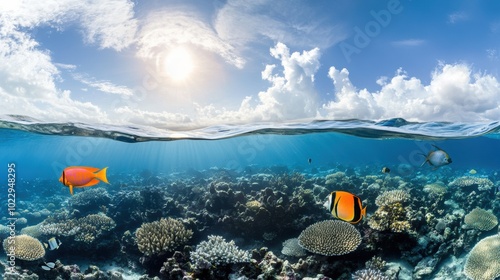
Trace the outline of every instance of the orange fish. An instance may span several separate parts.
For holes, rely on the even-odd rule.
[[[76,166],[72,166],[64,169],[61,176],[58,180],[65,186],[69,187],[71,195],[73,195],[73,188],[82,188],[92,186],[97,184],[101,181],[109,184],[106,177],[106,173],[107,167],[102,169],[92,167]]]
[[[328,197],[327,201],[323,205],[331,212],[333,216],[341,220],[354,224],[360,222],[363,217],[366,216],[366,207],[362,209],[362,202],[360,198],[348,192],[342,191],[333,191]]]

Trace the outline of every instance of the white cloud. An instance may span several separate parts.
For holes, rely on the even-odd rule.
[[[57,29],[61,29],[68,24],[78,24],[83,30],[84,37],[91,43],[97,43],[100,48],[111,48],[119,50],[129,45],[134,35],[136,22],[133,18],[132,2],[123,0],[101,1],[52,0],[42,1],[7,1],[0,6],[0,81],[0,111],[4,114],[20,114],[27,115],[47,121],[59,121],[110,122],[108,116],[102,109],[91,103],[76,101],[71,98],[71,93],[57,88],[55,83],[60,77],[59,69],[75,69],[74,65],[53,63],[49,50],[41,49],[38,42],[34,40],[29,32],[33,29],[42,26],[49,26]],[[105,89],[110,85],[103,84],[101,88]]]
[[[92,1],[92,0],[81,1],[75,0],[49,0],[45,1],[27,0],[19,0],[0,5],[0,25],[11,30],[21,28],[32,28],[47,25],[59,29],[63,29],[68,25],[74,23],[80,26],[84,30],[83,35],[86,41],[90,43],[96,43],[102,48],[111,48],[120,50],[128,46],[133,42],[135,33],[137,28],[137,20],[133,18],[134,14],[133,9],[133,2],[126,0]]]
[[[460,12],[455,12],[449,15],[448,16],[448,22],[452,24],[454,24],[461,21],[465,21],[469,19],[469,15],[462,11],[458,11]]]
[[[271,55],[276,59],[280,60],[282,68],[282,75],[272,73],[278,67],[275,65],[267,65],[262,72],[262,78],[270,82],[271,86],[265,91],[260,92],[257,99],[247,96],[242,102],[239,109],[235,111],[223,108],[219,109],[213,105],[204,107],[198,106],[197,110],[200,121],[214,124],[214,122],[223,123],[273,122],[296,120],[316,117],[318,107],[317,94],[314,85],[314,75],[317,71],[320,65],[319,61],[320,55],[319,49],[315,48],[309,51],[297,52],[290,53],[289,47],[279,42],[276,46],[270,49]]]
[[[339,70],[334,67],[330,67],[329,76],[333,79],[336,91],[336,99],[323,105],[327,118],[342,119],[356,118],[363,119],[385,119],[399,117],[414,121],[491,121],[500,119],[500,83],[494,76],[481,74],[472,72],[469,66],[462,64],[445,64],[438,67],[432,75],[432,79],[429,85],[425,85],[418,79],[414,77],[409,78],[405,72],[400,69],[390,81],[381,82],[382,87],[379,91],[371,92],[365,89],[358,90],[351,83],[346,69]]]
[[[405,39],[407,40],[394,41],[393,44],[397,46],[406,46],[410,47],[419,46],[423,45],[425,42],[425,40],[419,39]]]
[[[173,128],[188,127],[193,125],[193,120],[188,116],[184,114],[173,113],[167,112],[153,112],[139,109],[135,108],[131,108],[127,106],[123,106],[115,109],[114,111],[117,115],[117,119],[122,123],[130,123],[149,126],[153,126],[159,128]]]
[[[195,15],[178,11],[163,10],[156,11],[148,15],[144,22],[138,35],[139,56],[144,58],[156,60],[163,55],[171,48],[183,45],[195,46],[219,55],[228,62],[240,68],[245,64],[245,60],[238,55],[234,47],[219,37],[209,25],[202,21]]]
[[[215,30],[221,38],[240,48],[249,48],[248,44],[262,42],[262,38],[271,39],[268,41],[281,42],[290,45],[304,47],[318,46],[320,48],[327,48],[345,39],[347,34],[340,25],[336,25],[329,22],[325,23],[328,18],[317,18],[317,11],[312,15],[309,3],[289,2],[270,1],[266,0],[256,1],[229,0],[217,13],[214,23]]]
[[[115,94],[125,96],[132,96],[133,94],[133,90],[125,86],[122,86],[116,85],[108,81],[97,81],[81,74],[73,74],[73,78],[78,81],[82,83],[98,90],[105,93]]]

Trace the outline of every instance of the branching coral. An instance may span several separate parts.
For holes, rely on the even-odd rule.
[[[483,209],[480,208],[476,208],[469,213],[470,214],[465,215],[464,221],[469,227],[484,231],[488,231],[492,229],[498,224],[498,220],[496,216],[492,213]]]
[[[5,239],[3,243],[4,250],[8,254],[13,254],[16,258],[21,260],[32,261],[37,260],[43,258],[45,254],[45,250],[41,242],[37,239],[27,235],[22,234],[11,238]]]
[[[390,278],[382,273],[380,270],[376,269],[368,268],[370,269],[364,269],[356,271],[352,276],[352,280],[389,280]]]
[[[195,251],[191,253],[190,257],[192,262],[197,269],[207,269],[213,266],[224,264],[229,264],[247,262],[251,261],[249,252],[240,249],[235,245],[234,241],[226,242],[224,238],[220,236],[214,236],[212,235],[208,237],[208,241],[203,241],[197,246]]]
[[[371,228],[380,231],[386,230],[390,230],[393,232],[402,232],[406,231],[410,229],[410,224],[407,218],[407,211],[399,201],[394,203],[380,206],[373,215],[369,218],[368,224]]]
[[[170,218],[163,218],[158,221],[142,224],[140,228],[136,231],[136,235],[138,247],[139,250],[146,255],[152,255],[159,254],[171,251],[177,247],[186,243],[192,236],[193,232],[185,228],[184,224],[180,221]]]
[[[314,253],[329,256],[340,255],[344,255],[356,250],[361,242],[361,236],[358,230],[352,224],[338,220],[327,220],[318,222],[306,228],[299,236],[299,245],[305,249]]]

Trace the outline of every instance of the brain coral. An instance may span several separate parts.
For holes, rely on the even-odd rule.
[[[191,238],[193,233],[191,230],[187,230],[182,222],[171,218],[163,218],[158,221],[142,224],[140,228],[136,232],[137,242],[139,250],[146,255],[153,255],[168,252],[185,243]]]
[[[471,251],[466,261],[464,268],[464,273],[470,278],[474,280],[492,280],[500,276],[500,262],[498,261],[500,258],[500,234],[496,234],[485,238],[478,242]]]
[[[282,254],[289,256],[301,257],[306,255],[306,253],[304,249],[299,245],[298,240],[297,238],[292,238],[283,242]]]
[[[469,214],[465,215],[464,222],[470,227],[480,230],[484,231],[488,231],[492,229],[498,224],[498,220],[496,216],[490,212],[480,208],[474,208],[476,209],[472,210]]]
[[[465,176],[457,178],[455,180],[450,183],[449,184],[450,187],[468,187],[477,186],[479,190],[488,190],[492,188],[494,184],[493,183],[490,179],[486,178],[468,176]]]
[[[305,249],[314,253],[328,256],[339,255],[345,255],[355,250],[361,242],[361,236],[358,230],[352,225],[346,222],[338,220],[325,220],[311,225],[302,232],[299,237],[299,245]]]
[[[22,260],[28,261],[32,261],[37,260],[44,257],[45,253],[45,250],[41,242],[37,239],[27,235],[18,235],[12,238],[14,239],[8,238],[3,241],[3,246],[6,253],[13,252],[16,258]]]

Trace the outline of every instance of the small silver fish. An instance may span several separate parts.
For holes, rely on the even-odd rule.
[[[438,147],[434,145],[433,146],[437,149],[433,151],[430,151],[428,155],[422,154],[422,155],[426,156],[426,160],[421,164],[421,168],[425,163],[428,163],[436,168],[452,163],[452,160],[446,152]]]
[[[41,265],[41,268],[47,271],[51,271],[50,270],[55,268],[55,263],[53,262],[46,262],[48,263],[44,263],[44,265]]]

